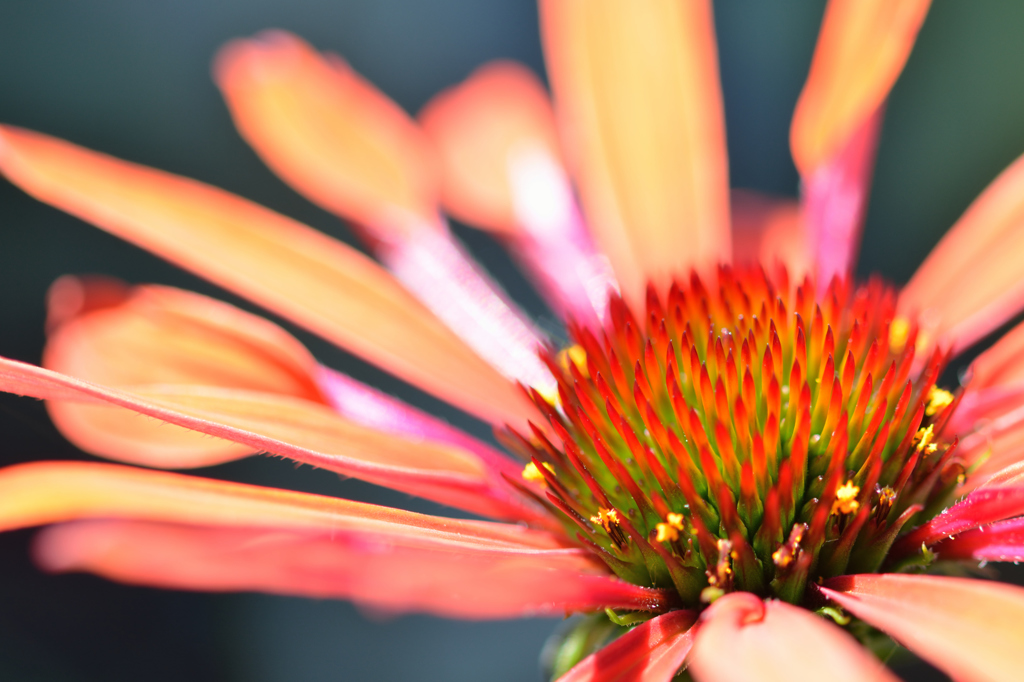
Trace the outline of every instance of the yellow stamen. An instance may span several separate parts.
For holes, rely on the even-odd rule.
[[[784,545],[778,548],[772,555],[773,562],[779,569],[784,569],[792,563],[793,559],[793,555],[788,546]]]
[[[620,521],[617,510],[601,508],[597,515],[590,517],[591,522],[600,526],[607,532],[611,533],[613,528],[620,526]]]
[[[558,362],[564,369],[569,370],[570,360],[583,377],[589,378],[587,367],[587,355],[583,347],[578,344],[574,344],[558,353],[557,358]]]
[[[673,542],[679,540],[679,532],[677,529],[666,523],[659,523],[655,525],[657,534],[655,538],[656,542]]]
[[[940,412],[954,401],[954,397],[952,393],[938,387],[932,386],[928,392],[925,410],[925,415],[930,417]]]
[[[833,504],[831,514],[848,514],[855,513],[859,507],[859,503],[856,498],[860,491],[859,487],[853,484],[852,480],[847,482],[836,491],[836,498]]]
[[[915,443],[917,451],[922,451],[928,454],[934,453],[937,449],[937,444],[933,443],[934,433],[934,428],[932,424],[927,427],[919,429],[915,435]]]
[[[534,462],[529,462],[524,468],[522,472],[522,478],[530,482],[545,485],[545,480],[543,475]],[[548,463],[543,463],[543,467],[553,474],[555,469]]]

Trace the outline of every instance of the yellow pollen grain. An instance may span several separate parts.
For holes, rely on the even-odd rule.
[[[666,523],[659,523],[655,525],[657,534],[655,538],[656,542],[673,542],[679,540],[679,532],[677,529]]]
[[[783,545],[772,554],[773,563],[780,569],[784,569],[792,563],[793,559],[793,555],[787,546]]]
[[[855,513],[859,507],[859,503],[856,498],[860,491],[859,487],[854,485],[852,481],[848,481],[836,491],[836,498],[833,504],[831,514],[848,514]]]
[[[929,390],[926,400],[925,415],[930,417],[940,412],[954,401],[953,393],[937,387],[933,386]]]
[[[522,478],[530,482],[537,483],[544,485],[545,480],[543,475],[534,462],[529,462],[524,468],[522,472]],[[543,463],[543,467],[553,474],[554,474],[554,469],[549,463]]]
[[[610,533],[612,528],[620,525],[620,520],[617,510],[613,509],[607,509],[601,508],[597,515],[589,517],[591,522],[598,525],[603,528],[606,532]]]
[[[918,430],[915,436],[916,449],[920,452],[922,451],[928,454],[935,452],[938,446],[932,443],[934,436],[934,429],[933,424]]]
[[[576,368],[585,378],[589,378],[587,367],[587,353],[580,344],[575,344],[557,353],[557,360],[561,367],[568,371],[569,369],[570,360]]]
[[[891,352],[898,352],[902,350],[909,336],[910,328],[910,323],[906,318],[898,317],[891,322],[889,334],[889,341]]]

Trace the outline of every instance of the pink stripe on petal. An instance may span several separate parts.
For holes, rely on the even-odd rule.
[[[852,274],[858,252],[884,107],[880,107],[853,132],[840,151],[818,166],[808,175],[803,177],[802,194],[803,214],[808,235],[809,249],[817,269],[817,281],[822,291],[834,277],[846,277]]]
[[[740,592],[723,596],[702,614],[688,668],[696,682],[814,682],[825,679],[835,682],[894,682],[898,679],[849,635],[834,625],[804,609],[779,601],[764,602],[753,594]]]
[[[849,612],[890,635],[912,651],[961,682],[1016,682],[1021,676],[1021,643],[1024,639],[1024,588],[989,581],[936,576],[886,574],[844,576],[826,581],[820,592]]]
[[[518,477],[522,468],[503,454],[481,441],[435,417],[337,371],[321,366],[317,375],[319,383],[331,404],[342,416],[357,423],[380,431],[451,444],[476,454],[496,472]]]
[[[938,543],[931,548],[941,559],[945,560],[1010,561],[1024,561],[1024,518],[1016,518],[965,531]]]
[[[693,611],[678,610],[661,615],[635,627],[604,648],[586,658],[557,680],[557,682],[669,682],[683,665],[693,643],[693,625],[697,616]]]
[[[481,270],[446,228],[414,230],[401,239],[375,245],[375,252],[381,261],[401,283],[481,357],[507,378],[546,391],[554,390],[554,379],[538,355],[543,346],[543,337],[517,308],[495,282]]]
[[[308,535],[289,532],[115,521],[93,521],[56,526],[41,533],[34,553],[44,568],[57,571],[86,570],[123,582],[170,588],[215,591],[251,590],[319,598],[344,598],[388,612],[420,611],[451,617],[478,619],[563,614],[577,610],[593,610],[607,606],[630,609],[656,606],[663,597],[658,591],[642,588],[593,572],[573,550],[541,550],[530,552],[494,552],[463,549],[449,551],[394,544],[385,537]]]

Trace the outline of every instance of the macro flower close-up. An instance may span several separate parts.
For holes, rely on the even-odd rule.
[[[253,592],[353,602],[374,619],[413,613],[476,621],[571,616],[537,653],[545,680],[580,681],[896,680],[886,662],[916,658],[958,681],[1018,680],[1024,641],[1024,592],[993,569],[1024,558],[1024,158],[1011,162],[968,204],[901,285],[857,268],[889,100],[930,11],[929,1],[829,0],[787,131],[797,182],[794,196],[749,189],[735,181],[713,5],[703,0],[540,0],[537,11],[545,74],[509,58],[488,61],[431,97],[412,116],[341,56],[279,28],[228,41],[214,56],[211,75],[238,135],[285,185],[352,228],[349,244],[239,194],[20,125],[0,121],[0,173],[14,188],[214,284],[213,296],[163,284],[129,283],[108,274],[65,274],[47,288],[44,348],[38,363],[0,356],[0,391],[43,401],[55,429],[90,458],[29,460],[0,469],[0,531],[34,530],[30,556],[48,573],[89,573],[129,585],[204,592]],[[229,467],[264,455],[394,491],[387,504],[236,480]],[[323,341],[375,368],[490,431],[473,433],[313,357]],[[472,228],[506,251],[547,314],[537,319],[476,260],[465,239]]]

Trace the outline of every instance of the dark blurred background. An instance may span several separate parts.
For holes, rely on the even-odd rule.
[[[345,227],[277,181],[236,135],[209,75],[210,58],[224,41],[275,26],[295,31],[320,48],[336,51],[413,114],[437,91],[464,78],[476,65],[493,58],[514,58],[543,73],[534,5],[528,0],[335,0],[177,2],[0,0],[0,121],[38,129],[112,154],[213,183],[348,240]],[[118,586],[86,575],[45,576],[27,559],[31,532],[0,534],[0,680],[167,680],[538,680],[537,652],[558,621],[534,620],[476,624],[413,616],[385,620],[365,616],[349,604],[251,595],[197,595]],[[937,0],[889,102],[859,272],[876,271],[901,284],[949,226],[993,177],[1024,149],[1024,44],[1020,39],[1024,5],[1013,0],[968,3]],[[733,185],[795,196],[798,178],[788,155],[788,122],[809,64],[823,2],[716,2]],[[252,310],[246,303],[28,197],[0,180],[0,355],[38,362],[43,342],[44,292],[61,273],[107,272],[132,282],[161,282],[216,295]],[[407,497],[275,460],[255,458],[202,473],[431,511],[431,507]],[[0,463],[82,456],[54,431],[39,403],[0,395]],[[384,388],[486,437],[488,429],[317,339],[297,332],[322,361]],[[492,241],[459,226],[459,234],[532,314],[549,315]],[[899,671],[907,679],[943,679],[913,661]]]

